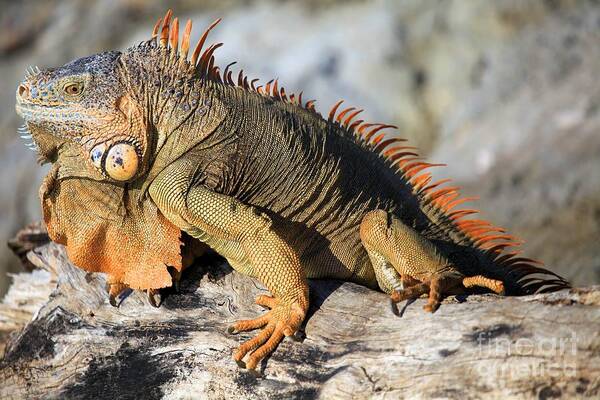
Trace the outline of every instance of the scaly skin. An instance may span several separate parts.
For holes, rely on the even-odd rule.
[[[42,161],[55,163],[40,192],[45,218],[52,240],[65,244],[72,261],[81,268],[108,274],[110,302],[115,304],[121,291],[128,288],[146,290],[154,301],[157,290],[178,280],[183,267],[190,264],[194,247],[208,246],[225,257],[236,270],[261,280],[273,296],[261,296],[255,301],[271,310],[257,319],[236,322],[229,331],[233,333],[261,328],[260,334],[239,346],[233,359],[252,370],[285,337],[296,333],[309,307],[307,278],[333,278],[351,281],[389,293],[393,302],[429,294],[428,311],[436,310],[443,296],[481,288],[501,294],[524,294],[568,287],[568,283],[548,270],[534,266],[534,261],[504,250],[517,245],[512,237],[485,221],[464,219],[475,211],[454,208],[463,202],[456,189],[433,181],[425,169],[433,166],[418,159],[414,149],[380,132],[387,125],[363,123],[352,108],[338,111],[339,102],[325,119],[298,96],[287,95],[274,81],[258,88],[240,73],[236,86],[227,67],[222,74],[214,64],[214,45],[201,52],[208,29],[188,61],[190,22],[179,42],[179,23],[168,14],[156,24],[152,39],[122,53],[112,52],[84,58],[57,69],[33,73],[17,89],[17,111],[24,117]]]

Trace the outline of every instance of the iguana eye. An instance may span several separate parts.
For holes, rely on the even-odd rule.
[[[64,92],[72,96],[76,96],[82,93],[83,89],[83,84],[79,83],[69,83],[71,84],[67,84],[64,88]]]

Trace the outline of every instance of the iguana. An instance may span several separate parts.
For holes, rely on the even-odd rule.
[[[436,311],[443,296],[486,289],[499,294],[521,295],[570,287],[566,280],[517,253],[518,240],[484,220],[468,218],[477,211],[457,207],[470,199],[459,197],[458,188],[433,179],[427,169],[436,165],[423,161],[404,140],[383,131],[392,125],[367,123],[358,118],[362,110],[336,103],[325,118],[315,110],[314,100],[304,101],[301,93],[289,95],[276,79],[260,86],[240,71],[234,81],[230,63],[223,71],[214,62],[219,43],[203,48],[209,32],[219,21],[209,25],[189,58],[191,24],[188,20],[180,40],[178,19],[170,11],[154,25],[152,38],[122,52],[106,52],[73,61],[57,69],[32,70],[17,89],[17,111],[25,120],[25,136],[30,135],[42,162],[54,163],[40,190],[45,220],[52,240],[66,245],[69,257],[79,268],[108,273],[111,301],[126,287],[154,292],[174,283],[199,242],[225,257],[235,270],[259,279],[273,295],[258,297],[255,302],[271,310],[257,319],[238,321],[229,328],[230,333],[262,329],[255,337],[240,345],[232,357],[242,366],[252,369],[286,337],[295,334],[305,318],[309,304],[308,278],[331,278],[354,282],[388,293],[394,303],[428,294],[427,311]]]

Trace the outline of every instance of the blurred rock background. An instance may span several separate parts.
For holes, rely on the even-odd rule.
[[[180,19],[193,18],[196,38],[207,24],[218,16],[225,18],[211,38],[226,44],[217,54],[221,67],[234,60],[251,76],[265,81],[277,76],[289,92],[303,90],[306,96],[318,99],[317,106],[324,113],[339,98],[364,108],[367,119],[395,124],[434,161],[449,164],[436,173],[441,177],[452,177],[470,195],[478,195],[484,216],[526,240],[525,254],[543,261],[577,285],[600,283],[600,2],[589,0],[444,0],[350,1],[341,0],[282,1],[180,0],[168,2]],[[15,131],[21,122],[14,111],[14,91],[27,66],[51,67],[103,50],[123,49],[147,38],[155,21],[165,10],[167,2],[134,0],[73,0],[17,1],[0,0],[0,244],[0,296],[9,282],[5,273],[21,268],[4,243],[24,225],[40,218],[37,190],[46,169],[36,166],[35,155],[27,150]]]

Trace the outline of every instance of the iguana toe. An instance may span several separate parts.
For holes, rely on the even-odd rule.
[[[147,292],[148,300],[151,305],[156,308],[160,307],[160,306],[162,302],[162,296],[159,290],[160,289],[148,289]]]
[[[119,307],[122,300],[118,297],[125,291],[129,289],[128,285],[121,283],[107,283],[107,290],[109,297],[109,302],[111,306],[115,307]]]
[[[175,293],[180,293],[180,287],[181,287],[180,283],[182,276],[182,270],[178,270],[174,268],[169,268],[169,272],[172,278],[172,288]],[[183,267],[184,269],[190,266],[193,262],[193,258],[191,257],[186,257],[184,266]]]
[[[265,295],[260,295],[255,299],[255,303],[261,306],[271,309],[275,307],[277,303],[275,298],[271,296]]]
[[[423,308],[424,311],[433,313],[439,308],[440,304],[440,302],[439,301],[435,301],[433,302],[428,302]]]
[[[228,328],[228,332],[232,334],[236,334],[242,332],[249,331],[260,328],[268,324],[268,318],[266,314],[258,318],[250,320],[241,320],[236,322]]]
[[[420,296],[429,292],[429,285],[425,283],[418,283],[414,285],[402,290],[397,290],[391,293],[391,300],[394,304],[405,300],[416,299],[420,297]]]

